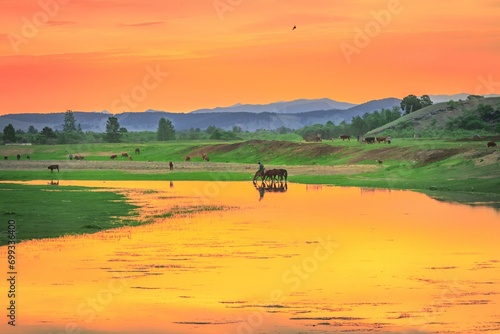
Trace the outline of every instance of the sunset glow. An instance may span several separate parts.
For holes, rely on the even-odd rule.
[[[389,97],[401,98],[409,94],[500,94],[500,27],[498,23],[500,4],[495,0],[422,1],[400,0],[254,0],[250,1],[206,0],[183,1],[143,0],[3,0],[0,5],[0,114],[31,112],[61,112],[67,109],[87,111],[108,110],[113,113],[151,109],[184,112],[207,107],[226,106],[238,103],[265,103],[303,98],[327,98],[354,103]]]

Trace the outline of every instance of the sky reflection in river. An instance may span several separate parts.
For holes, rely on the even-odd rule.
[[[19,326],[11,333],[105,333],[289,333],[293,332],[320,333],[360,332],[397,333],[408,331],[459,333],[494,332],[499,331],[500,274],[499,244],[500,216],[494,209],[442,203],[415,192],[289,184],[286,192],[269,191],[262,197],[250,182],[159,182],[65,181],[65,185],[79,185],[120,189],[135,203],[140,205],[140,220],[153,222],[144,226],[106,231],[91,235],[25,242],[18,245],[19,260]],[[9,330],[4,321],[0,326],[2,333]]]

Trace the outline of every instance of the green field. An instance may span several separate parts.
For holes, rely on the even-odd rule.
[[[12,184],[0,184],[0,192],[2,196],[2,221],[0,245],[7,245],[7,222],[12,219],[16,221],[17,242],[24,240],[55,237],[74,234],[93,233],[106,229],[139,224],[130,218],[135,207],[127,202],[124,195],[106,191],[94,191],[88,188],[78,187],[31,186]]]
[[[289,182],[416,190],[442,200],[484,205],[500,208],[500,152],[497,148],[486,148],[486,140],[424,139],[396,139],[390,144],[363,144],[356,141],[344,142],[338,140],[309,143],[294,141],[260,141],[208,142],[194,141],[136,144],[102,144],[35,146],[5,146],[1,148],[1,155],[9,156],[9,160],[0,160],[0,180],[136,180],[201,180],[250,181],[257,167],[257,162],[262,161],[267,168],[289,167]],[[132,213],[133,207],[127,203],[122,195],[105,192],[96,192],[84,188],[1,184],[2,207],[1,212],[5,220],[14,219],[18,222],[20,240],[33,238],[52,237],[75,233],[87,233],[133,223],[126,218]],[[109,155],[124,152],[133,155],[133,161],[120,157],[115,161],[110,161]],[[64,166],[60,172],[51,173],[45,166],[56,162]],[[69,161],[68,153],[86,156],[84,161]],[[342,173],[331,173],[323,167],[343,167]],[[173,161],[176,167],[174,171],[168,171],[168,161]],[[210,158],[210,162],[202,161],[201,153],[206,153]],[[190,162],[183,161],[188,154],[192,157]],[[133,154],[136,147],[140,148],[141,154]],[[16,162],[15,155],[22,154],[21,160]],[[32,157],[29,162],[25,157],[28,153]],[[5,244],[5,237],[0,243]]]

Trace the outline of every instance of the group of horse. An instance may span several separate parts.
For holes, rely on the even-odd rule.
[[[18,159],[16,160],[21,160],[21,155],[19,154],[17,154],[16,158]],[[26,159],[29,160],[31,159],[30,155],[28,155],[27,154]],[[8,160],[8,156],[4,156],[4,160]]]
[[[206,161],[210,161],[210,160],[209,156],[204,153],[202,155],[201,154],[202,160]],[[189,161],[191,160],[191,156],[187,155],[185,159],[185,161]]]
[[[281,183],[285,182],[286,184],[287,180],[288,174],[286,169],[271,169],[267,170],[264,170],[262,173],[260,170],[256,172],[253,178],[253,181],[254,185],[257,184],[258,179],[260,178],[263,185],[270,181],[270,185],[273,185],[278,182]]]

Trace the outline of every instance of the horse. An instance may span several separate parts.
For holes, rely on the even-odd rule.
[[[140,154],[140,149],[139,148],[135,148],[135,152],[136,154]]]
[[[285,184],[287,181],[287,170],[285,169],[278,169],[278,175],[280,182],[282,182],[284,178]]]
[[[49,169],[51,170],[51,174],[52,173],[54,169],[58,169],[57,170],[59,173],[59,165],[56,164],[48,166],[48,170]]]
[[[260,176],[262,184],[264,184],[265,176],[265,172],[263,173],[262,174],[260,170],[256,172],[255,173],[253,179],[253,184],[256,185],[257,181],[257,180]]]
[[[188,155],[187,157],[186,155],[185,161],[190,161],[191,159],[192,158]]]
[[[373,144],[375,141],[375,137],[367,137],[363,139],[363,143],[364,142],[368,144]]]
[[[494,142],[492,141],[488,142],[487,145],[488,149],[490,147],[494,147],[498,145]]]
[[[276,182],[279,174],[279,170],[277,169],[271,169],[269,170],[265,170],[264,173],[264,182],[266,179],[270,179],[271,180],[271,184],[274,184],[275,180]]]
[[[343,142],[346,138],[349,142],[351,137],[350,135],[340,135],[339,138],[342,139]]]
[[[170,171],[173,171],[174,166],[172,161],[170,161],[169,164]]]
[[[113,160],[117,158],[117,156],[118,155],[114,154],[110,156],[110,159]]]

